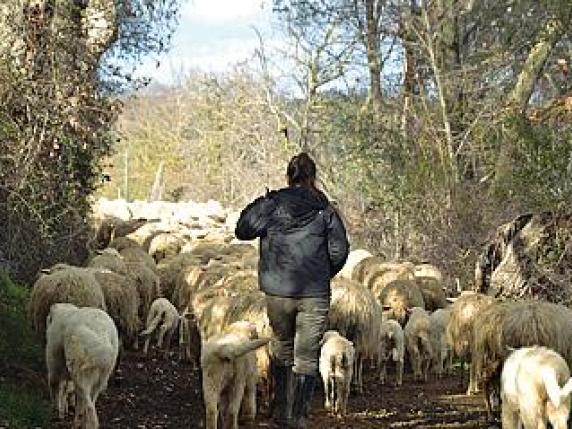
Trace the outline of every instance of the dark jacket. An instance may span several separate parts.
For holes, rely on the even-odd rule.
[[[235,230],[236,238],[243,240],[250,240],[260,237],[259,281],[262,291],[272,295],[290,297],[315,297],[330,295],[330,279],[341,270],[348,256],[349,246],[344,225],[336,212],[323,194],[316,194],[302,187],[291,187],[269,192],[266,196],[257,198],[242,211]]]

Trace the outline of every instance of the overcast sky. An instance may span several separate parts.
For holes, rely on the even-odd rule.
[[[192,69],[206,71],[224,71],[236,63],[252,56],[259,43],[255,32],[252,27],[255,26],[262,34],[265,40],[271,40],[271,0],[186,0],[182,6],[180,23],[174,35],[173,43],[170,52],[160,58],[160,65],[158,69],[154,66],[155,62],[150,61],[144,65],[140,71],[162,83],[172,82],[175,77],[181,73]]]

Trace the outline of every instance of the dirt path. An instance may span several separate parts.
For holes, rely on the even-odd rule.
[[[410,374],[405,374],[403,387],[398,388],[387,385],[381,386],[372,371],[366,374],[365,391],[362,395],[352,394],[349,401],[349,414],[344,420],[337,420],[327,415],[323,409],[321,392],[319,387],[312,408],[310,428],[420,428],[488,428],[480,396],[464,396],[460,373],[440,380],[432,380],[426,384],[414,383]],[[103,429],[140,429],[197,428],[203,427],[204,416],[199,374],[198,370],[193,371],[188,364],[181,364],[173,357],[166,359],[159,356],[149,360],[136,353],[129,352],[125,355],[120,367],[120,373],[99,400],[97,406]],[[263,409],[254,423],[240,426],[248,429],[268,427],[268,419]],[[69,422],[53,422],[55,428],[69,427]]]

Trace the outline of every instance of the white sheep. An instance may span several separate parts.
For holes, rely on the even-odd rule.
[[[217,429],[219,409],[227,412],[222,417],[230,421],[224,421],[222,426],[238,429],[238,417],[242,402],[246,408],[243,412],[244,417],[253,420],[256,415],[256,386],[257,378],[256,355],[253,351],[269,342],[271,338],[258,338],[255,324],[247,321],[238,321],[228,325],[221,334],[213,337],[202,344],[201,359],[201,365],[203,381],[203,395],[206,411],[206,429]]]
[[[394,361],[396,366],[396,385],[402,385],[404,361],[405,347],[403,330],[400,324],[394,320],[389,319],[383,321],[381,325],[380,338],[380,349],[378,359],[378,365],[380,368],[380,380],[383,385],[386,378],[386,369],[387,361],[390,359]]]
[[[521,348],[511,353],[504,363],[501,376],[502,424],[503,429],[518,429],[521,423],[525,429],[534,429],[545,428],[548,420],[554,429],[566,429],[570,411],[570,395],[572,391],[572,381],[569,368],[562,356],[550,349],[544,347],[534,346]]]
[[[433,370],[440,379],[443,373],[443,371],[448,374],[452,369],[452,360],[453,354],[451,346],[448,344],[446,336],[446,329],[449,322],[450,314],[450,309],[439,309],[431,313],[430,317],[431,321],[431,334],[430,338],[433,351]]]
[[[342,336],[335,330],[330,330],[325,332],[321,342],[321,348],[319,362],[319,371],[324,384],[325,408],[338,416],[342,416],[346,414],[347,404],[353,372],[353,364],[355,353],[353,343]]]
[[[424,309],[417,307],[413,307],[410,311],[409,319],[404,329],[404,335],[406,348],[409,354],[414,375],[417,380],[422,380],[427,381],[429,367],[432,360],[433,352],[430,341],[431,321],[429,315]]]
[[[140,335],[146,337],[142,353],[147,354],[150,341],[154,332],[158,329],[157,342],[157,347],[160,349],[165,341],[167,351],[171,343],[171,339],[179,324],[182,318],[177,309],[170,301],[165,298],[157,298],[152,302],[147,318],[146,325],[146,329],[141,332]]]
[[[97,429],[99,425],[95,404],[99,395],[106,387],[117,360],[119,345],[117,329],[109,315],[102,310],[89,307],[79,307],[66,303],[58,303],[53,305],[47,318],[47,329],[46,360],[48,372],[48,381],[52,398],[56,400],[60,414],[64,413],[67,402],[67,387],[71,380],[75,388],[76,405],[74,427]]]

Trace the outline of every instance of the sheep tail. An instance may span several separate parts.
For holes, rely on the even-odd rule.
[[[152,334],[159,324],[162,319],[163,314],[159,312],[154,315],[154,316],[149,323],[149,320],[147,324],[148,325],[146,329],[140,333],[140,336],[146,336]]]
[[[247,353],[255,350],[261,347],[266,345],[270,340],[270,338],[259,338],[241,342],[237,344],[236,342],[221,344],[220,347],[215,352],[220,358],[232,360],[237,358]]]
[[[569,396],[572,392],[572,378],[570,378],[561,389],[561,395],[564,397]]]
[[[432,353],[432,349],[431,342],[428,335],[427,334],[423,332],[424,333],[420,333],[419,338],[421,344],[426,351],[431,354]]]
[[[547,368],[542,370],[541,375],[543,381],[546,389],[547,395],[551,403],[557,408],[561,405],[559,404],[565,395],[566,397],[565,390],[569,392],[572,387],[570,379],[562,389],[558,384],[555,371],[551,368]]]

